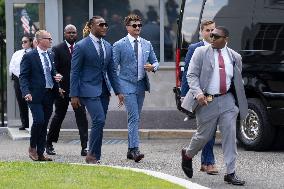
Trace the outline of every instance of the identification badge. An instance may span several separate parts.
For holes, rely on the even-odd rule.
[[[212,95],[208,95],[207,97],[207,101],[210,102],[214,99],[213,98]]]

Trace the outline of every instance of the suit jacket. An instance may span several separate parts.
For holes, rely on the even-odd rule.
[[[111,85],[117,95],[119,92],[119,85],[117,77],[117,71],[113,61],[112,54],[112,47],[107,41],[103,40],[104,45],[106,53],[106,57],[103,63],[100,60],[99,56],[90,36],[88,36],[76,43],[72,56],[71,64],[70,81],[70,97],[96,97],[100,96],[102,92],[102,88],[103,80],[104,79],[109,91],[111,90]],[[107,79],[106,73],[109,77]]]
[[[54,58],[55,68],[59,74],[60,73],[63,77],[62,80],[60,82],[60,87],[65,91],[64,95],[65,97],[69,97],[70,85],[70,77],[71,61],[72,55],[71,55],[68,47],[65,41],[53,47],[52,50],[53,51],[55,56]]]
[[[20,86],[22,92],[22,96],[24,97],[28,94],[31,94],[33,99],[31,103],[40,103],[42,100],[44,96],[46,84],[44,72],[44,69],[38,52],[36,48],[24,55],[20,65],[20,74],[19,78]],[[54,57],[53,53],[48,51],[48,55],[52,65],[51,72],[54,85],[53,87],[54,95],[58,95],[58,85],[53,76],[57,75],[56,74],[56,70],[54,66]]]
[[[181,97],[187,96],[186,95],[187,91],[188,93],[189,87],[186,75],[187,75],[188,67],[191,59],[194,52],[197,47],[204,46],[204,42],[202,41],[200,41],[200,42],[192,44],[189,45],[187,55],[186,53],[185,62],[184,69],[182,77],[181,90]]]
[[[197,48],[193,54],[187,75],[189,82],[189,86],[190,88],[182,104],[182,107],[192,112],[193,112],[198,105],[196,98],[198,94],[202,93],[206,93],[207,88],[213,72],[214,66],[214,56],[213,49],[210,44],[209,46],[205,46]],[[231,49],[227,47],[229,56],[233,63],[234,67],[232,86],[233,93],[235,97],[236,104],[239,108],[240,114],[240,120],[244,120],[248,112],[248,107],[241,75],[242,65],[241,57],[238,53]]]
[[[135,93],[136,91],[137,84],[138,80],[138,71],[137,73],[138,66],[134,51],[132,46],[127,36],[114,43],[113,48],[113,57],[115,64],[115,65],[120,67],[118,75],[121,88],[121,92],[124,94],[129,93]],[[144,65],[149,62],[150,64],[154,64],[155,63],[159,65],[155,54],[152,46],[150,42],[140,37],[141,41],[143,62]],[[150,85],[147,73],[145,73],[146,91],[150,91]]]

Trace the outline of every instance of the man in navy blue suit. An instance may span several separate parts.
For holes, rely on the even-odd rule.
[[[59,93],[57,81],[58,82],[61,80],[62,76],[56,73],[54,66],[54,57],[52,53],[46,50],[51,47],[52,40],[51,34],[44,30],[40,30],[36,32],[35,37],[38,43],[37,48],[25,54],[21,62],[20,69],[20,76],[19,74],[20,85],[23,97],[27,102],[32,114],[33,118],[33,123],[31,128],[31,132],[29,152],[29,156],[32,160],[37,161],[52,161],[52,159],[48,157],[44,156],[44,152],[46,143],[47,126],[52,113],[53,105],[55,97]]]
[[[110,98],[111,85],[115,93],[120,98],[122,98],[119,93],[119,85],[117,77],[117,71],[112,58],[112,48],[109,42],[102,39],[106,34],[108,26],[104,19],[99,16],[93,16],[89,21],[88,25],[90,26],[90,34],[76,44],[74,50],[71,61],[70,84],[70,91],[71,103],[74,109],[80,108],[81,104],[85,105],[92,119],[92,125],[89,140],[89,151],[86,157],[86,163],[95,164],[100,163],[103,131]]]
[[[201,22],[200,29],[200,34],[203,39],[202,41],[189,45],[185,60],[184,71],[182,76],[181,97],[181,101],[185,97],[189,89],[189,87],[186,76],[187,74],[189,63],[194,52],[197,47],[209,45],[211,42],[210,34],[214,29],[216,24],[212,21],[205,20]],[[213,151],[213,147],[215,142],[215,135],[204,147],[202,151],[201,158],[201,168],[200,170],[209,174],[218,174],[218,170],[215,166],[215,160]]]

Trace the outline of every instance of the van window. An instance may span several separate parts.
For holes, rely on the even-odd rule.
[[[181,44],[181,54],[182,62],[186,54],[188,46],[190,43],[194,43],[198,41],[199,35],[199,27],[198,29],[199,22],[200,12],[202,8],[203,2],[199,0],[190,0],[186,1],[184,9],[183,20],[181,30],[181,35],[182,39]]]

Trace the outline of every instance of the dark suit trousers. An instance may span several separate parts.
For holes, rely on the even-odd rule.
[[[69,105],[70,99],[69,97],[61,98],[63,97],[59,97],[55,99],[55,114],[53,118],[52,119],[47,137],[47,144],[51,146],[52,142],[57,142],[59,137],[59,133],[61,128],[62,123],[64,119]],[[85,106],[82,106],[77,109],[74,109],[77,126],[79,130],[80,139],[82,148],[87,148],[88,134],[88,122],[87,120]]]
[[[101,156],[101,150],[103,135],[103,127],[104,127],[110,98],[110,94],[105,84],[104,82],[101,96],[95,97],[81,97],[80,100],[86,107],[89,113],[92,120],[92,125],[89,140],[89,151],[91,155],[95,156],[97,160],[100,160]]]
[[[19,108],[21,121],[23,127],[28,128],[29,126],[29,115],[27,102],[25,100],[22,96],[21,90],[20,89],[19,78],[17,76],[13,75],[14,85],[14,87],[15,93]]]
[[[28,105],[32,113],[33,119],[33,124],[31,129],[30,146],[30,147],[38,149],[37,150],[38,155],[42,155],[44,153],[46,141],[47,128],[49,120],[51,116],[53,108],[54,96],[53,92],[49,90],[44,93],[44,96],[41,102],[42,103],[35,103],[29,102]]]

